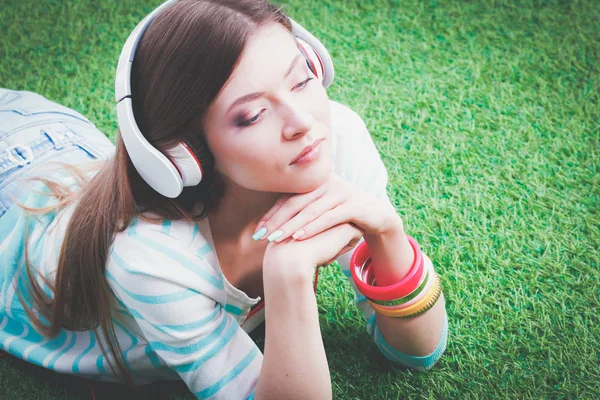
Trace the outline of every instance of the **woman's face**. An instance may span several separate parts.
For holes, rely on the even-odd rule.
[[[331,119],[327,95],[322,85],[310,70],[292,35],[280,24],[272,23],[260,28],[248,42],[236,68],[227,82],[206,113],[203,122],[207,143],[215,159],[215,167],[226,179],[246,189],[271,192],[304,193],[315,189],[322,184],[331,171]],[[319,144],[319,157],[310,163],[291,164],[302,150],[319,139],[325,139]]]

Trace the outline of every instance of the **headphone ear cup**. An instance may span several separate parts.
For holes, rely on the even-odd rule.
[[[184,187],[195,186],[199,184],[203,177],[203,172],[201,164],[196,156],[189,146],[184,142],[179,142],[175,147],[171,148],[166,152],[170,160],[180,174],[182,181]]]
[[[299,38],[296,38],[299,49],[305,57],[309,68],[318,79],[322,82],[324,75],[324,67],[322,62],[316,51],[305,41]]]

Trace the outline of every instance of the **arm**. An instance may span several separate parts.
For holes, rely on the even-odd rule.
[[[321,265],[335,256],[361,233],[356,227],[346,223],[337,225],[306,240],[298,241],[290,238],[279,243],[272,243],[267,246],[263,264],[263,280],[265,289],[266,323],[265,357],[260,380],[256,394],[269,399],[331,399],[332,394],[329,370],[322,342],[315,296],[312,285],[314,270],[317,265]]]
[[[107,268],[107,277],[113,291],[119,302],[134,319],[132,331],[137,331],[146,345],[131,352],[142,358],[138,363],[147,364],[147,368],[169,369],[183,380],[194,395],[199,398],[224,399],[236,398],[244,399],[252,395],[258,379],[263,357],[256,345],[233,317],[224,310],[226,295],[221,276],[203,257],[190,254],[190,246],[168,235],[146,229],[141,222],[137,228],[118,234],[115,240]]]
[[[377,282],[394,283],[405,276],[414,259],[413,251],[404,234],[401,220],[386,195],[387,171],[376,147],[362,119],[353,111],[344,105],[332,103],[332,112],[337,116],[339,135],[338,154],[343,154],[336,162],[336,169],[340,176],[344,176],[359,188],[372,194],[376,197],[386,199],[390,210],[390,228],[388,233],[375,237],[363,237],[372,253],[373,264],[379,267],[375,271]],[[337,259],[344,273],[348,277],[355,294],[356,305],[363,313],[368,323],[368,331],[383,354],[392,361],[419,369],[428,369],[437,361],[445,349],[447,334],[447,319],[443,294],[432,309],[417,317],[409,319],[398,319],[376,314],[366,299],[357,289],[350,275],[349,267],[352,250]],[[432,266],[431,260],[424,254],[424,261]]]
[[[349,270],[352,251],[339,256],[337,260],[348,279],[355,293],[355,303],[367,320],[367,330],[383,355],[394,363],[420,370],[430,369],[439,359],[445,350],[448,333],[448,323],[443,294],[432,308],[419,316],[409,319],[399,319],[377,314],[367,300],[358,290],[354,283]],[[392,236],[386,236],[387,242],[383,241],[376,243],[382,238],[367,241],[374,263],[386,262],[384,258],[391,254],[401,257],[399,264],[393,263],[402,267],[404,262],[412,262],[413,255],[412,248],[404,250],[395,243]],[[431,260],[423,253],[425,263],[431,265]],[[402,235],[397,241],[405,240],[406,236]],[[379,274],[376,279],[386,279]],[[393,276],[388,276],[389,279],[397,279]],[[407,273],[400,271],[398,275]]]
[[[221,277],[204,258],[191,254],[188,244],[160,232],[144,230],[139,227],[117,235],[107,270],[108,280],[119,302],[133,317],[148,345],[145,352],[154,364],[159,359],[182,378],[192,393],[199,398],[224,399],[331,399],[330,380],[318,323],[318,315],[311,277],[306,266],[265,260],[264,266],[265,300],[267,313],[265,355],[261,354],[256,345],[231,315],[224,311],[226,296]],[[304,271],[291,277],[289,271]]]
[[[288,260],[284,264],[266,261],[263,266],[264,271],[266,320],[266,332],[263,365],[259,382],[256,389],[256,399],[332,399],[329,369],[325,354],[319,325],[317,304],[310,277],[306,274],[299,274],[292,279],[282,276],[277,271],[290,270],[307,270],[306,266],[294,265]]]
[[[402,319],[390,317],[376,313],[377,327],[388,344],[398,351],[409,355],[423,357],[434,353],[443,335],[446,315],[443,295],[430,310],[416,317],[408,319]],[[371,251],[373,265],[377,267],[375,271],[376,281],[383,286],[394,284],[406,276],[414,258],[413,251],[406,237],[401,223],[394,223],[389,232],[376,237],[364,237],[367,245]],[[424,262],[432,263],[427,257]]]

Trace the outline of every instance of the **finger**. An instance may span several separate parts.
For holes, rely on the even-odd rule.
[[[292,197],[292,195],[290,194],[284,194],[280,196],[280,197],[267,213],[265,214],[256,228],[256,230],[260,229],[261,227],[265,225],[268,220]]]
[[[340,205],[344,200],[337,195],[326,195],[310,203],[299,212],[292,218],[286,222],[280,227],[277,229],[282,231],[281,237],[274,242],[282,241],[292,236],[296,232],[302,229],[303,227],[326,214]]]
[[[308,239],[337,225],[347,222],[353,222],[352,202],[340,203],[337,207],[331,209],[317,218],[302,227],[296,231],[292,232],[291,235],[295,240],[303,240]]]
[[[285,240],[286,237],[280,236],[281,234],[286,233],[280,228],[285,224],[292,219],[305,208],[319,199],[320,195],[314,192],[309,193],[293,195],[267,220],[263,226],[266,228],[270,235],[266,235],[260,240],[269,239],[275,240],[275,239],[279,238],[278,242]]]

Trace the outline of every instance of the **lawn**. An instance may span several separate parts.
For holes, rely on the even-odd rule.
[[[399,1],[291,0],[285,3],[288,14],[320,38],[333,56],[337,76],[328,96],[349,105],[364,118],[389,171],[388,192],[410,235],[414,236],[441,274],[451,329],[447,352],[429,373],[414,372],[390,366],[369,340],[358,311],[353,308],[350,288],[341,272],[332,267],[322,272],[318,293],[322,329],[336,399],[461,398],[600,399],[600,95],[600,1]],[[115,135],[114,79],[117,57],[130,30],[160,1],[140,0],[102,1],[0,0],[0,87],[34,91],[84,114],[112,139]],[[182,383],[158,384],[132,391],[115,384],[93,383],[93,395],[86,380],[57,375],[4,355],[0,357],[0,399],[188,399],[192,397]]]

